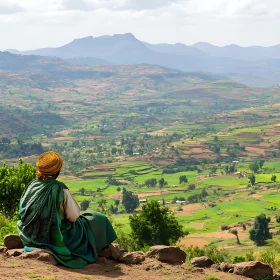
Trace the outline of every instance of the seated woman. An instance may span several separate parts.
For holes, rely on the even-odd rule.
[[[67,188],[63,183],[56,180],[59,174],[63,164],[62,158],[55,152],[46,152],[39,156],[36,162],[37,170],[36,179],[29,184],[22,195],[20,202],[18,230],[26,252],[34,250],[39,250],[51,253],[59,263],[71,268],[82,268],[89,263],[93,263],[97,260],[99,252],[113,242],[117,237],[113,228],[107,217],[99,213],[92,211],[87,211],[80,215],[80,209]]]

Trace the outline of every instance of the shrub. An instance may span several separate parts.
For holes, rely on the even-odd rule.
[[[135,214],[129,217],[129,221],[132,231],[131,235],[135,241],[138,246],[143,247],[147,245],[151,246],[160,244],[164,245],[168,245],[175,244],[180,238],[184,236],[188,233],[179,223],[174,215],[169,213],[169,207],[163,207],[156,201],[152,201],[142,206],[142,210],[139,214]]]
[[[205,255],[212,259],[215,263],[221,263],[225,261],[225,258],[227,258],[227,255],[225,251],[223,250],[219,250],[216,246],[210,245],[211,246],[206,246],[204,250],[205,251]]]
[[[6,216],[12,218],[19,206],[19,201],[22,194],[27,184],[35,178],[36,169],[32,165],[23,163],[20,159],[17,167],[8,167],[4,163],[0,168],[0,208],[2,213]]]
[[[221,225],[220,229],[223,231],[228,230],[231,228],[227,225]]]
[[[195,246],[185,247],[187,246],[181,246],[181,248],[186,254],[186,261],[190,262],[189,261],[193,258],[196,257],[200,257],[205,255],[205,251],[202,249],[201,249],[197,246],[193,247]]]
[[[248,250],[250,251],[247,251],[245,255],[246,261],[254,261],[255,259],[255,258],[254,254],[252,250]]]
[[[232,263],[234,264],[244,262],[246,261],[246,258],[243,256],[235,256],[233,259]]]
[[[273,268],[275,268],[277,264],[276,257],[276,255],[274,251],[272,250],[265,250],[261,252],[258,259],[262,262],[269,265]]]

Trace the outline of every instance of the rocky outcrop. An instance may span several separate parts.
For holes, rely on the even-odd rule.
[[[4,245],[8,250],[13,249],[19,249],[23,248],[23,246],[19,236],[15,234],[9,234],[4,237]]]
[[[206,256],[201,256],[203,257],[196,257],[191,259],[191,264],[196,267],[205,268],[211,267],[214,263],[213,260]]]
[[[39,261],[45,262],[53,265],[57,265],[58,263],[52,255],[48,253],[42,252],[38,250],[39,251],[34,251],[22,254],[20,257],[22,259],[35,259]]]
[[[147,258],[155,258],[160,261],[163,262],[173,264],[181,264],[185,262],[186,257],[186,253],[179,248],[175,246],[167,246],[157,245],[159,246],[154,246],[150,248],[146,255]]]
[[[145,259],[145,254],[142,252],[128,252],[123,254],[122,254],[120,258],[119,257],[119,261],[129,264],[135,264],[143,262]]]
[[[233,273],[237,275],[239,275],[251,278],[267,276],[273,276],[273,270],[269,265],[256,261],[252,261],[250,262],[245,262],[239,263],[234,265]]]
[[[221,271],[225,272],[229,272],[232,273],[234,269],[234,265],[233,264],[229,264],[224,262],[222,263],[221,263],[219,267]]]
[[[22,249],[11,249],[5,252],[6,256],[11,257],[17,257],[23,254],[24,252],[24,250]]]
[[[99,254],[100,257],[111,258],[115,259],[113,260],[118,260],[121,256],[122,252],[120,248],[120,245],[118,244],[110,244],[106,249],[102,250]]]

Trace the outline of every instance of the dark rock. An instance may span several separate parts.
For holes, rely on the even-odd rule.
[[[147,258],[155,258],[160,261],[172,264],[181,264],[185,262],[186,257],[186,253],[177,247],[175,246],[167,246],[157,245],[159,246],[154,246],[150,248],[146,255]]]
[[[273,269],[268,265],[260,262],[254,261],[250,261],[252,262],[245,262],[234,264],[233,274],[234,272],[234,274],[243,276],[251,278],[267,276],[273,276]]]
[[[228,273],[234,273],[234,268],[230,268],[232,269],[229,269]]]
[[[220,264],[220,270],[224,272],[229,272],[229,270],[234,268],[234,265],[233,264],[229,264],[224,262]]]
[[[145,254],[142,252],[127,252],[129,253],[125,253],[120,256],[119,261],[124,262],[128,264],[135,264],[143,262],[145,259]]]
[[[191,259],[191,264],[195,266],[196,267],[207,268],[211,267],[214,263],[209,257],[203,256],[201,257],[196,257]]]
[[[20,257],[22,259],[35,259],[39,261],[45,262],[53,265],[57,265],[58,263],[52,255],[48,253],[42,252],[38,250],[39,251],[34,251],[22,254]]]
[[[23,248],[23,246],[19,236],[15,234],[9,234],[4,237],[4,245],[8,250],[11,249],[19,249]]]
[[[112,258],[115,260],[119,260],[119,259],[121,256],[121,252],[120,245],[118,244],[110,244],[108,247],[100,252],[99,253],[99,257]]]
[[[216,269],[214,270],[220,271],[221,270],[220,265],[216,264],[213,264],[211,267],[211,269]]]
[[[6,256],[11,257],[17,257],[23,254],[24,252],[24,250],[22,249],[11,249],[6,252]]]
[[[151,270],[151,267],[149,266],[144,269],[147,271]]]
[[[5,253],[7,249],[6,247],[0,246],[0,253]]]

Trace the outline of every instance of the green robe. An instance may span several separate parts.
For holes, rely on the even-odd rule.
[[[26,252],[36,249],[52,253],[56,260],[60,263],[71,268],[82,268],[89,263],[95,262],[100,251],[114,241],[117,237],[115,232],[110,222],[107,217],[99,213],[92,211],[87,211],[82,214],[74,224],[66,219],[61,220],[60,213],[60,205],[64,199],[64,194],[63,189],[67,187],[62,183],[52,178],[47,181],[36,179],[30,183],[22,195],[20,202],[19,216],[19,220],[17,224],[18,230]]]

